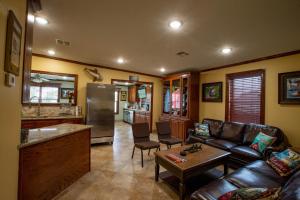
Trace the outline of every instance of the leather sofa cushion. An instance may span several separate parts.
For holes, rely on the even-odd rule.
[[[219,137],[222,130],[223,125],[223,121],[219,120],[209,119],[203,119],[202,123],[210,125],[209,126],[210,135],[217,138]]]
[[[293,175],[291,177],[282,189],[281,193],[280,194],[280,199],[283,200],[300,200],[300,170],[297,171],[299,172],[297,172]]]
[[[252,124],[248,124],[245,126],[244,133],[243,144],[248,145],[250,145],[259,132],[263,132],[265,134],[270,136],[275,137],[280,140],[281,138],[280,130],[278,128],[270,126],[258,124],[256,124],[250,123]]]
[[[225,122],[223,126],[223,129],[220,136],[221,139],[229,140],[229,141],[237,143],[242,143],[243,136],[242,133],[243,129],[245,125],[241,123],[231,122]]]
[[[247,146],[237,146],[233,148],[232,147],[231,152],[235,154],[239,154],[240,156],[251,157],[255,159],[262,159],[262,154],[259,152]]]
[[[221,180],[219,180],[212,182],[196,191],[191,195],[191,200],[217,200],[218,198],[219,197],[225,193],[237,189],[237,187],[227,181],[223,179]]]
[[[283,177],[281,176],[273,170],[273,168],[268,165],[265,161],[259,160],[245,166],[245,168],[246,168],[255,172],[263,175],[275,181],[279,182],[282,187],[286,182],[288,179],[288,177]]]
[[[238,145],[237,144],[226,140],[216,139],[212,139],[214,140],[207,140],[207,142],[206,143],[212,146],[223,149],[224,150],[229,150],[234,147]]]
[[[226,180],[235,185],[238,187],[265,187],[270,188],[275,187],[273,188],[279,187],[281,186],[279,182],[261,174],[251,170],[244,167],[237,170],[231,174],[226,177]]]

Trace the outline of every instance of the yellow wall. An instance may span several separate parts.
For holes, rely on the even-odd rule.
[[[12,88],[6,87],[4,85],[4,62],[5,48],[6,26],[8,10],[12,9],[22,25],[23,33],[23,39],[24,37],[25,24],[26,0],[1,0],[0,3],[0,97],[1,95],[0,104],[0,177],[0,191],[1,199],[10,200],[17,199],[18,168],[18,151],[17,146],[19,143],[20,137],[21,97],[22,72],[22,67],[20,71],[21,73],[17,78],[16,83],[16,87]],[[20,63],[21,67],[22,65],[22,58]],[[21,43],[24,44],[24,38]],[[21,55],[23,55],[22,51]]]
[[[75,64],[68,62],[59,61],[57,60],[33,56],[32,61],[32,70],[40,70],[45,71],[67,73],[74,74],[78,74],[79,79],[78,84],[78,105],[82,106],[84,112],[85,108],[86,86],[87,82],[93,82],[83,69],[89,66]],[[139,75],[140,81],[153,82],[154,84],[153,105],[153,129],[156,129],[155,124],[159,119],[159,115],[161,114],[162,106],[162,82],[160,78],[151,77],[149,76]],[[130,75],[134,75],[133,73],[121,72],[122,71],[113,70],[98,68],[98,72],[99,71],[103,77],[103,82],[101,83],[111,84],[111,79],[119,79],[128,80]]]
[[[272,125],[281,128],[285,133],[288,137],[291,144],[295,146],[300,146],[300,105],[282,105],[278,104],[278,73],[288,72],[293,71],[300,71],[300,54],[289,56],[268,60],[232,67],[200,73],[200,84],[205,83],[223,81],[223,103],[216,103],[200,102],[200,119],[206,118],[210,118],[224,120],[225,118],[225,78],[226,74],[231,73],[250,70],[259,69],[264,69],[266,70],[265,109],[265,124]]]

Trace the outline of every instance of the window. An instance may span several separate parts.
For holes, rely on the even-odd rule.
[[[230,74],[226,75],[226,120],[245,123],[264,123],[264,108],[265,102],[264,103],[265,86],[264,88],[265,83],[264,78],[265,74],[264,70],[256,70],[252,71]]]
[[[119,90],[116,90],[114,94],[114,112],[115,114],[119,114],[119,92],[120,94]]]
[[[31,103],[39,103],[39,100],[41,101],[40,103],[58,103],[60,98],[59,99],[60,86],[57,84],[34,84],[30,86],[30,95]]]

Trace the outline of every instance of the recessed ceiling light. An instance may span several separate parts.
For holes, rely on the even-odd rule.
[[[55,51],[53,50],[48,50],[48,54],[52,56],[55,55]]]
[[[176,30],[180,29],[181,25],[182,27],[182,22],[178,20],[173,20],[175,21],[171,21],[169,24],[169,25],[172,29]]]
[[[125,85],[129,85],[129,83],[127,82],[125,82]]]
[[[123,58],[122,59],[121,57],[117,59],[117,61],[119,64],[123,64],[125,62]]]
[[[223,54],[228,54],[232,52],[232,49],[230,48],[223,48],[222,51]]]
[[[38,24],[42,25],[44,25],[48,24],[48,20],[44,18],[40,17],[35,17],[35,20]]]
[[[161,72],[165,72],[166,71],[165,68],[160,68],[160,69]]]

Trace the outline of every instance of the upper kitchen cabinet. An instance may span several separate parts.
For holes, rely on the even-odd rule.
[[[186,73],[178,74],[169,76],[163,79],[163,112],[161,116],[160,120],[165,121],[170,121],[173,136],[178,137],[185,140],[187,136],[187,129],[192,127],[195,122],[198,122],[199,118],[199,72],[188,72]]]
[[[133,85],[134,86],[130,86],[128,89],[128,102],[133,103],[135,103],[137,100],[137,86]]]

